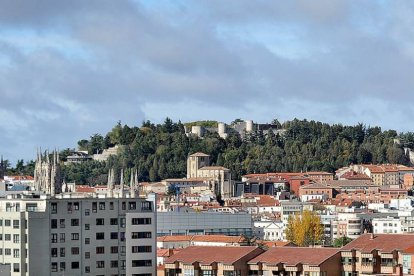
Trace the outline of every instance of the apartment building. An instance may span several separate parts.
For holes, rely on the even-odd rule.
[[[145,276],[154,275],[156,264],[156,215],[154,211],[154,203],[143,198],[115,197],[104,195],[87,195],[71,193],[72,194],[59,194],[53,197],[46,195],[11,195],[6,198],[0,199],[0,264],[10,264],[11,275],[103,275],[133,275]]]
[[[249,261],[248,262],[250,272],[249,275],[264,275],[269,276],[273,275],[288,276],[298,276],[296,275],[307,276],[315,275],[324,276],[340,276],[341,274],[340,267],[341,269],[340,261],[341,257],[338,249],[330,248],[314,248],[292,247],[273,247],[264,253]]]
[[[250,275],[247,262],[265,251],[258,247],[251,246],[235,247],[220,247],[219,251],[217,247],[199,246],[194,246],[192,247],[188,247],[173,255],[165,261],[165,275],[170,276],[193,276],[197,275],[214,276],[245,276]]]
[[[377,234],[388,234],[386,233],[401,234],[402,232],[402,223],[400,219],[398,218],[391,217],[387,217],[385,218],[374,218],[372,221],[373,233]]]
[[[411,265],[411,256],[404,258],[404,254],[409,255],[411,254],[414,243],[414,235],[406,234],[364,234],[343,247],[341,251],[343,274],[347,276],[360,275],[403,275],[404,264],[407,270]],[[402,264],[405,259],[406,263]],[[408,259],[410,259],[410,263],[408,263]]]

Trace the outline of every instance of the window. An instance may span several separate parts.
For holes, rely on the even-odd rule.
[[[10,241],[11,239],[11,234],[5,234],[5,239],[6,241]]]
[[[99,232],[97,233],[96,234],[96,240],[101,240],[105,239],[105,236],[104,232]]]
[[[31,212],[36,211],[37,209],[37,203],[27,203],[26,206],[26,211]],[[52,212],[53,214],[53,209]]]
[[[97,218],[96,221],[96,225],[104,225],[104,219],[102,218]]]
[[[19,258],[20,256],[20,250],[18,249],[13,249],[13,257],[15,258]]]
[[[146,225],[151,224],[151,218],[132,218],[132,222],[131,220],[132,225]]]
[[[132,232],[132,234],[131,238],[134,239],[139,239],[150,238],[152,237],[152,233],[150,232]]]
[[[110,225],[118,225],[118,218],[111,218],[110,221]]]
[[[90,230],[90,224],[85,224],[85,230]]]
[[[90,209],[85,209],[85,216],[89,216],[90,214]]]
[[[60,248],[60,257],[65,257],[65,248]]]
[[[105,252],[104,248],[105,249],[102,245],[101,247],[96,247],[96,254],[104,254]]]
[[[85,238],[85,244],[90,244],[90,238]]]
[[[141,202],[141,211],[152,211],[152,203],[148,201],[143,201],[145,202]]]
[[[99,202],[99,210],[105,210],[105,202]]]
[[[65,242],[65,233],[60,233],[60,242],[63,243]]]
[[[121,228],[125,228],[126,219],[124,218],[120,218],[120,226]]]
[[[5,226],[11,226],[11,220],[5,220]]]
[[[132,267],[145,267],[152,266],[152,260],[132,260]]]
[[[112,260],[110,264],[111,268],[117,268],[118,266],[118,261],[116,260]]]
[[[73,209],[75,210],[79,210],[79,202],[74,202],[73,205]]]
[[[112,239],[118,239],[118,232],[111,232],[111,236],[110,234],[111,238]]]
[[[90,252],[85,252],[85,259],[90,259]]]
[[[125,270],[126,268],[126,261],[125,260],[121,260],[120,263],[121,270]]]
[[[11,255],[11,249],[9,248],[7,248],[3,251],[5,251],[5,255]]]
[[[130,210],[136,210],[136,202],[129,202],[129,207],[128,205],[129,209]]]
[[[50,228],[55,229],[57,228],[57,219],[52,219],[50,222]]]
[[[51,212],[52,214],[56,214],[57,212],[57,203],[51,203]]]
[[[79,255],[79,247],[72,247],[71,250],[72,255]]]
[[[52,262],[51,265],[51,271],[53,272],[57,272],[58,270],[58,263],[56,262]]]
[[[65,219],[60,219],[60,223],[58,224],[60,224],[60,228],[65,228]]]
[[[85,273],[90,273],[90,267],[89,266],[85,266]]]
[[[79,269],[79,262],[71,262],[71,268],[74,269]]]
[[[58,253],[56,252],[58,252],[57,248],[51,248],[51,257],[57,257]]]
[[[13,228],[15,229],[19,229],[20,224],[19,220],[13,220]]]
[[[73,206],[72,208],[72,202],[68,202],[67,205],[67,209],[68,213],[72,213]]]
[[[122,210],[126,210],[126,202],[122,202],[121,206]]]
[[[19,263],[14,263],[13,266],[13,272],[20,272],[20,267]]]
[[[19,234],[14,234],[13,237],[13,243],[19,243],[20,242],[20,238]]]
[[[3,234],[0,234],[0,240],[3,240]]]
[[[111,250],[111,254],[117,254],[118,252],[118,247],[116,246],[112,246],[110,252]]]
[[[79,240],[79,233],[71,233],[71,239],[74,240]]]
[[[92,212],[95,213],[97,212],[97,202],[93,202],[92,205]]]
[[[114,210],[114,202],[110,202],[110,210]]]
[[[60,262],[60,271],[65,271],[66,269],[66,263],[64,262]]]
[[[132,253],[137,253],[152,252],[152,246],[132,246]]]
[[[79,219],[71,219],[71,226],[79,226]]]
[[[57,243],[57,234],[51,234],[51,243]]]
[[[105,262],[103,261],[97,261],[96,264],[96,268],[104,268],[105,266]]]

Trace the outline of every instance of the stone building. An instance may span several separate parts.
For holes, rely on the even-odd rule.
[[[222,198],[228,198],[232,196],[232,192],[233,182],[230,170],[221,166],[210,166],[210,156],[201,152],[197,152],[189,156],[187,160],[187,178],[209,178],[213,180],[211,190],[217,194],[222,196]]]
[[[62,182],[60,165],[59,154],[56,150],[52,152],[52,160],[50,155],[47,151],[43,154],[39,153],[38,152],[35,166],[34,177],[34,183],[36,190],[53,196],[62,192]]]

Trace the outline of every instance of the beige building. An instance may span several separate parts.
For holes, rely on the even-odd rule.
[[[219,247],[201,246],[191,246],[193,247],[188,247],[173,255],[165,261],[165,275],[170,276],[204,275],[221,276],[225,275],[250,276],[247,262],[265,251],[261,248],[250,246],[235,247],[233,246],[217,248]]]
[[[273,247],[264,253],[251,260],[248,262],[250,273],[250,275],[266,275],[295,276],[309,276],[313,275],[324,276],[341,276],[341,263],[340,265],[341,256],[338,249],[330,248],[315,248],[293,247]]]
[[[346,245],[341,250],[342,263],[343,271],[343,275],[349,276],[354,275],[403,275],[403,255],[405,250],[414,246],[414,235],[406,234],[364,234],[357,239]]]
[[[211,189],[213,191],[218,195],[220,195],[224,198],[228,198],[232,196],[232,178],[230,170],[221,166],[210,166],[210,156],[201,152],[197,152],[189,156],[187,160],[187,178],[208,178],[212,179],[213,183]]]

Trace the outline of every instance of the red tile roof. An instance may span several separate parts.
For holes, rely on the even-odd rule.
[[[401,251],[410,247],[414,246],[414,234],[377,234],[373,235],[374,238],[372,239],[372,234],[364,234],[359,237],[343,247],[340,251],[349,251],[353,249],[363,252],[371,252],[374,250],[378,250],[382,252],[389,253],[395,250]]]
[[[288,265],[306,264],[311,265],[319,265],[329,258],[338,253],[340,251],[335,248],[319,248],[297,247],[273,247],[269,249],[269,250],[248,262],[250,264],[264,263],[271,264],[277,264],[282,263]]]
[[[194,262],[198,262],[203,265],[210,265],[213,263],[233,264],[242,258],[251,253],[256,252],[257,255],[264,251],[257,247],[250,246],[238,247],[220,247],[220,248],[212,246],[192,246],[184,249],[170,257],[164,262],[171,264],[177,262],[181,262],[185,264],[193,264]]]

